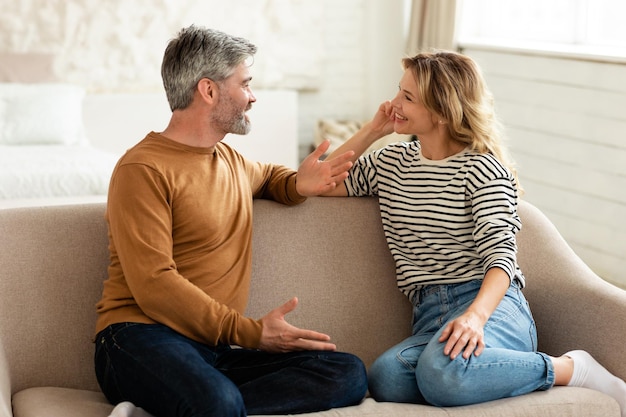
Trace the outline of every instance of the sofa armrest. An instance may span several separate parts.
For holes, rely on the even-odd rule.
[[[552,355],[559,355],[573,349],[583,349],[589,352],[608,369],[622,378],[626,380],[626,364],[623,360],[623,344],[626,339],[626,291],[603,280],[596,274],[579,258],[544,214],[529,203],[522,201],[519,208],[519,213],[522,220],[523,228],[518,237],[519,257],[519,264],[527,280],[527,287],[524,291],[530,303],[537,325],[540,350]]]
[[[0,348],[0,389],[4,389],[8,380],[12,395],[26,388],[41,386],[53,386],[93,390],[99,390],[93,369],[93,334],[96,315],[94,306],[101,295],[108,262],[107,229],[104,217],[105,203],[60,206],[29,207],[0,210],[0,252]],[[63,332],[60,328],[72,330]],[[8,378],[3,373],[8,372]]]
[[[9,368],[2,343],[2,339],[0,337],[0,417],[12,417],[11,388]]]

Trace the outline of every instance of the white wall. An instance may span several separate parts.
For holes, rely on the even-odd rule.
[[[150,131],[162,131],[167,125],[171,115],[164,92],[157,93],[125,93],[93,94],[87,95],[84,102],[83,115],[85,130],[91,144],[98,148],[111,152],[120,156],[128,149],[133,146]],[[296,170],[299,164],[297,137],[297,93],[292,90],[255,90],[257,101],[247,114],[253,126],[252,131],[246,135],[227,135],[224,140],[240,152],[243,156],[255,161],[281,164]]]
[[[218,29],[249,39],[260,47],[253,68],[253,87],[260,88],[298,89],[298,128],[300,153],[305,153],[312,140],[316,120],[322,117],[360,119],[369,118],[381,100],[393,93],[400,75],[399,64],[404,44],[402,37],[405,0],[318,0],[314,1],[300,0],[176,0],[68,0],[53,2],[46,0],[0,0],[0,53],[34,53],[48,55],[52,58],[55,75],[58,80],[82,85],[92,93],[158,93],[162,91],[160,76],[160,61],[167,41],[182,27],[193,23]]]
[[[551,219],[574,250],[594,271],[607,280],[626,288],[626,149],[626,62],[592,61],[580,57],[559,56],[466,45],[464,52],[477,60],[495,97],[497,110],[508,132],[512,153],[518,164],[519,175],[526,192],[524,198],[537,206]]]
[[[313,91],[301,91],[299,105],[299,135],[301,147],[300,155],[304,157],[310,150],[317,120],[324,118],[359,120],[370,119],[381,102],[395,95],[397,84],[402,74],[401,65],[405,43],[403,22],[405,18],[404,0],[344,0],[340,1],[324,0],[318,3],[326,3],[327,12],[323,24],[318,28],[318,32],[323,38],[325,56],[321,71],[320,89]]]

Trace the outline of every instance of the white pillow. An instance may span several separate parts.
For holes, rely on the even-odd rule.
[[[0,144],[9,145],[32,145],[51,144],[74,145],[86,142],[84,131],[82,111],[85,92],[82,87],[66,84],[34,84],[0,83]]]

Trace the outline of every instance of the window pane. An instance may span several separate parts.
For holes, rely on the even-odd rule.
[[[589,2],[588,11],[588,18],[587,22],[588,26],[587,38],[586,42],[591,45],[614,46],[626,47],[626,25],[625,21],[626,11],[626,2],[613,0],[594,0]]]
[[[460,38],[488,38],[501,40],[506,39],[557,42],[572,42],[576,29],[577,1],[567,0],[527,0],[523,1],[513,0],[467,0],[462,3]]]
[[[540,42],[549,45],[559,44],[584,47],[586,51],[626,56],[626,25],[624,21],[626,14],[626,1],[620,0],[460,0],[458,38],[461,43],[475,41],[499,44],[519,44],[519,42]]]

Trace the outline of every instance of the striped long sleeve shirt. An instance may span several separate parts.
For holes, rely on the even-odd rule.
[[[395,261],[398,288],[411,299],[422,286],[434,284],[449,284],[484,278],[485,273],[491,268],[498,267],[504,270],[512,280],[516,277],[524,286],[524,278],[516,262],[516,233],[522,228],[517,212],[517,188],[514,176],[492,155],[472,152],[467,149],[444,160],[428,160],[422,156],[419,142],[400,142],[363,156],[356,162],[345,182],[349,196],[378,195],[384,232],[389,247]]]

